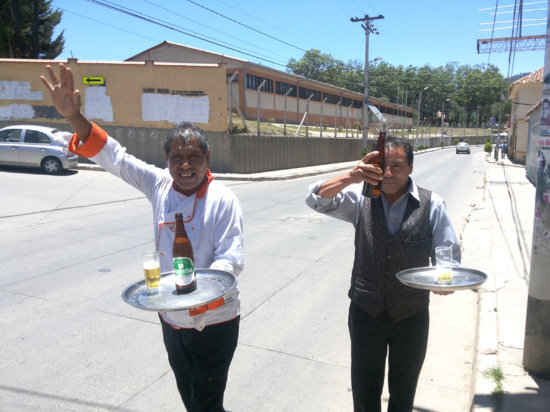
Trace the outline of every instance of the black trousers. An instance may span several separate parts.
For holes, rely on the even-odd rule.
[[[427,346],[429,327],[429,309],[399,322],[393,322],[386,311],[376,317],[371,316],[352,301],[349,311],[348,325],[351,339],[351,372],[354,412],[381,412],[381,397],[384,383],[386,359],[389,349],[388,366],[388,387],[390,396],[388,407],[388,412],[409,412],[413,410],[414,399],[419,375],[424,361]]]
[[[190,412],[224,412],[223,400],[229,369],[238,340],[240,316],[229,321],[205,327],[201,332],[195,329],[175,329],[161,319],[164,343],[168,354],[168,359],[175,376],[179,392],[186,409]]]

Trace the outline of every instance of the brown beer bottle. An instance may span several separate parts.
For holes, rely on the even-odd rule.
[[[176,229],[172,253],[174,271],[176,282],[176,292],[179,294],[189,293],[197,289],[194,262],[194,258],[192,246],[190,240],[187,235],[184,225],[183,218],[181,213],[175,213],[176,223]]]
[[[383,171],[385,168],[385,150],[384,146],[385,142],[386,132],[380,131],[378,139],[376,145],[375,150],[379,152],[379,154],[373,158],[372,158],[367,162],[381,168]],[[365,181],[363,187],[363,195],[370,198],[378,198],[381,193],[381,182],[375,185],[373,185]]]

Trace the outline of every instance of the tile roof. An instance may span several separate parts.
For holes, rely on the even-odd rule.
[[[520,84],[524,84],[542,82],[543,80],[544,70],[544,66],[536,71],[519,79],[513,83],[513,85]]]

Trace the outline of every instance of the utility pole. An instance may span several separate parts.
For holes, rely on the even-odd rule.
[[[350,18],[351,22],[366,22],[360,26],[365,30],[366,43],[365,50],[364,77],[364,94],[362,108],[362,148],[367,149],[368,129],[368,71],[369,39],[369,34],[371,33],[380,34],[374,27],[371,21],[385,18],[381,15],[374,17],[370,17],[366,15],[362,18]]]
[[[545,189],[544,182],[546,178],[545,164],[550,163],[550,133],[544,125],[539,131],[538,142],[538,163],[535,207],[529,282],[523,360],[523,364],[526,370],[537,376],[550,379],[550,277],[548,276],[550,264],[550,244],[548,234],[550,230],[550,224],[546,216],[550,216],[550,204],[544,199]],[[550,74],[550,44],[546,44],[544,78]],[[542,85],[542,98],[549,98],[550,94]],[[550,35],[550,30],[548,26],[546,36]],[[550,18],[550,7],[547,17]]]
[[[417,118],[417,122],[416,139],[418,139],[419,135],[420,124],[421,114],[420,116],[421,108],[421,104],[422,96],[423,92],[427,90],[429,87],[430,86],[426,86],[423,90],[420,91],[419,96],[418,103]],[[418,143],[417,141],[416,144]]]

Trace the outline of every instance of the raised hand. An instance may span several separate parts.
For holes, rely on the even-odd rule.
[[[365,181],[372,184],[376,184],[383,179],[383,173],[382,169],[378,167],[368,163],[370,159],[378,155],[378,151],[374,151],[365,155],[355,166],[349,173],[350,178],[352,178],[354,183],[359,183]]]
[[[92,129],[92,123],[80,112],[81,102],[79,91],[74,89],[74,79],[73,74],[70,68],[61,63],[59,66],[59,77],[49,64],[46,68],[50,81],[44,76],[39,77],[50,93],[54,105],[57,111],[69,121],[78,138],[82,141],[86,141]]]
[[[46,66],[46,70],[52,83],[44,76],[39,77],[49,91],[53,102],[59,114],[69,119],[80,114],[80,107],[81,105],[80,94],[78,90],[74,90],[74,81],[73,74],[70,68],[61,63],[59,66],[59,78],[50,65]]]

